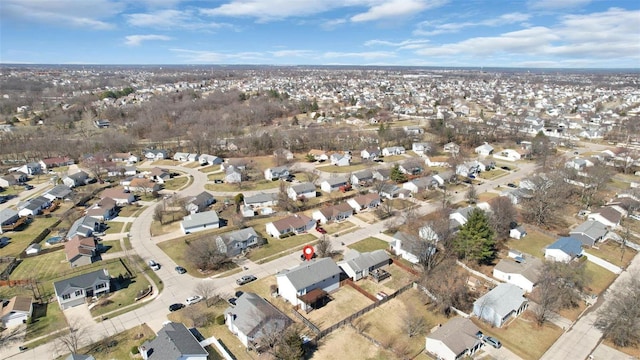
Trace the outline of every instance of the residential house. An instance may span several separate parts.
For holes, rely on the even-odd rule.
[[[380,168],[372,171],[373,175],[373,179],[382,182],[387,181],[390,179],[391,169],[387,168]]]
[[[483,344],[481,331],[470,319],[457,317],[449,320],[444,324],[439,326],[430,334],[426,336],[426,341],[425,350],[435,358],[445,360],[456,360],[466,358],[472,358],[475,353],[482,348]]]
[[[587,220],[573,229],[569,231],[570,236],[575,238],[581,241],[583,245],[588,246],[594,246],[596,242],[601,241],[608,232],[606,225],[594,220]]]
[[[151,340],[145,341],[138,349],[143,360],[208,360],[208,353],[200,344],[194,334],[181,323],[171,322],[165,322],[161,330],[159,330],[156,337]]]
[[[0,210],[0,234],[3,232],[1,227],[8,226],[9,226],[17,222],[19,218],[19,216],[18,212],[10,208],[7,208]]]
[[[419,263],[421,255],[425,254],[427,250],[426,243],[413,235],[398,231],[393,236],[393,241],[390,242],[390,248],[393,253],[414,264]]]
[[[383,184],[378,191],[378,194],[382,197],[389,199],[397,198],[401,197],[400,194],[402,193],[403,189],[394,184]],[[410,193],[407,189],[406,192],[410,194]]]
[[[294,158],[294,154],[290,151],[286,149],[282,148],[274,150],[273,155],[275,158],[287,161],[293,160]]]
[[[373,178],[373,172],[370,170],[361,170],[363,171],[359,171],[352,174],[350,180],[352,185],[353,184],[364,185],[372,183],[374,179]]]
[[[544,249],[545,259],[558,262],[564,262],[566,263],[571,261],[577,257],[583,254],[582,244],[583,245],[582,241],[572,236],[569,237],[562,237],[553,243],[548,246]]]
[[[332,221],[338,222],[344,220],[353,215],[353,208],[347,203],[346,202],[335,205],[326,206],[314,211],[312,214],[312,218],[318,222],[322,224]]]
[[[182,230],[185,234],[189,234],[195,232],[218,228],[220,227],[220,221],[216,212],[214,211],[206,211],[185,216],[182,221],[180,225]]]
[[[459,145],[456,144],[452,142],[448,143],[443,146],[443,151],[450,154],[455,155],[459,153],[460,149]]]
[[[290,186],[287,190],[288,197],[294,200],[315,198],[317,194],[315,185],[309,181],[302,183]]]
[[[40,163],[36,162],[32,162],[21,166],[16,169],[16,171],[24,174],[28,176],[38,175],[39,174],[43,173],[43,169]]]
[[[617,206],[606,206],[598,209],[590,213],[587,217],[589,220],[593,220],[598,222],[602,224],[611,229],[615,229],[619,225],[622,218],[627,213],[624,210]]]
[[[475,301],[473,307],[473,315],[483,320],[496,327],[500,327],[512,317],[516,317],[526,310],[529,301],[524,297],[525,291],[519,287],[508,283],[502,283]]]
[[[377,208],[380,205],[381,201],[379,194],[373,193],[366,193],[368,194],[363,194],[347,200],[346,203],[350,205],[354,211],[359,212]]]
[[[387,156],[400,155],[405,154],[406,151],[404,147],[400,146],[393,146],[391,147],[386,147],[382,149],[382,154],[383,156]]]
[[[70,188],[86,185],[89,178],[89,176],[86,172],[82,171],[80,171],[73,174],[71,174],[67,176],[62,179],[63,184],[69,187]]]
[[[476,175],[480,172],[486,170],[484,164],[476,160],[473,160],[460,164],[456,166],[456,174],[465,177],[472,175]]]
[[[293,322],[290,318],[269,302],[255,293],[248,292],[244,292],[237,298],[235,306],[227,308],[224,313],[227,326],[232,333],[237,336],[241,343],[249,349],[260,351],[263,345],[260,340],[266,336],[271,336],[275,333],[281,333],[289,327]]]
[[[573,169],[579,171],[585,171],[588,167],[592,167],[595,165],[594,164],[591,160],[587,159],[577,158],[573,158],[566,162],[565,165],[566,168]]]
[[[309,311],[312,309],[323,305],[323,301],[329,293],[338,289],[340,284],[340,276],[341,270],[331,258],[321,258],[308,261],[294,268],[281,271],[276,274],[276,279],[278,287],[278,293],[293,306],[300,306],[302,310]]]
[[[192,162],[198,161],[199,159],[199,155],[196,153],[190,153],[187,158],[187,161]]]
[[[316,226],[315,220],[303,214],[295,214],[273,222],[270,222],[265,225],[267,234],[278,239],[284,235],[294,235],[306,232],[312,229]]]
[[[346,187],[349,183],[348,179],[346,177],[338,176],[339,177],[330,178],[321,182],[320,186],[321,190],[327,193],[331,193],[331,192],[340,190],[341,187]]]
[[[322,162],[323,161],[327,161],[329,158],[325,151],[316,149],[312,149],[307,153],[312,156],[313,156],[314,160]]]
[[[402,162],[404,163],[399,164],[398,168],[403,174],[414,175],[418,175],[423,172],[423,167],[421,162],[414,159],[409,159],[409,160]]]
[[[199,163],[202,165],[219,165],[223,163],[224,161],[223,159],[213,155],[206,154],[202,154],[199,159]]]
[[[390,258],[387,252],[381,249],[370,252],[361,253],[350,248],[344,255],[344,259],[336,264],[353,280],[356,281],[365,278],[371,274],[375,274],[378,269],[383,269],[390,264]]]
[[[70,263],[71,267],[75,267],[92,264],[96,259],[97,251],[96,241],[94,237],[84,237],[80,235],[75,235],[66,242],[64,246],[67,261]]]
[[[98,232],[102,230],[102,222],[94,217],[87,216],[83,216],[75,221],[71,226],[68,231],[66,237],[68,239],[70,239],[77,235],[80,235],[84,237],[90,237],[94,232]]]
[[[432,146],[430,143],[426,142],[415,142],[413,143],[412,144],[412,151],[421,156],[423,156],[429,152],[430,151],[431,151]]]
[[[118,206],[115,200],[109,197],[105,197],[95,204],[88,209],[87,210],[85,215],[96,218],[101,221],[105,221],[110,220],[114,218],[118,215]]]
[[[239,170],[234,167],[228,167],[225,171],[225,178],[224,178],[226,183],[240,183],[242,180],[242,174]]]
[[[157,167],[155,167],[150,170],[149,175],[150,179],[159,184],[163,184],[170,179],[171,179],[171,174],[169,170]]]
[[[10,328],[24,324],[26,324],[33,311],[32,298],[27,296],[13,296],[8,302],[4,303],[0,310],[0,324],[4,328]]]
[[[152,149],[144,151],[144,155],[146,159],[151,160],[160,160],[168,158],[168,154],[166,150],[156,149],[158,150]]]
[[[243,201],[245,206],[252,209],[256,209],[264,207],[271,207],[277,205],[278,201],[278,193],[259,193],[257,194],[244,197]]]
[[[416,126],[404,126],[403,129],[406,135],[412,136],[424,134],[424,130],[422,127]]]
[[[288,167],[284,166],[280,166],[278,167],[268,168],[264,171],[264,175],[266,180],[272,180],[285,179],[289,177],[290,173]]]
[[[534,286],[539,280],[543,263],[539,259],[529,255],[518,254],[500,260],[493,270],[493,277],[504,282],[515,285],[526,291],[528,293],[532,292]]]
[[[475,153],[481,156],[488,156],[492,154],[493,154],[494,148],[486,142],[485,143],[475,148]]]
[[[494,154],[494,158],[509,161],[516,161],[521,159],[521,155],[518,151],[511,149],[505,149],[496,154]]]
[[[23,203],[19,203],[17,207],[19,211],[18,212],[19,216],[33,216],[41,214],[44,210],[52,206],[51,200],[46,197],[42,196],[37,197],[29,200]]]
[[[68,157],[64,156],[65,157],[52,157],[43,159],[38,162],[43,170],[44,171],[49,170],[56,167],[60,167],[72,165],[75,163],[74,160]]]
[[[124,190],[124,188],[120,187],[116,187],[114,188],[109,188],[104,190],[101,194],[101,198],[110,198],[114,200],[118,206],[129,205],[135,202],[135,198],[134,194]]]
[[[433,175],[433,179],[437,182],[439,187],[442,187],[451,182],[451,180],[455,175],[453,171],[449,170],[447,170]]]
[[[84,303],[86,298],[108,294],[110,290],[110,283],[111,279],[106,269],[101,269],[92,272],[79,275],[53,283],[54,289],[60,308],[64,310]]]
[[[371,147],[373,148],[368,148],[361,151],[360,154],[361,158],[367,160],[372,160],[376,159],[381,155],[379,147]]]
[[[12,175],[7,175],[3,176],[0,176],[0,187],[7,187],[14,186],[19,184],[19,181]],[[25,177],[26,177],[24,174],[20,174]]]
[[[520,239],[526,236],[527,234],[526,229],[521,225],[511,229],[510,228],[509,237],[515,239]]]
[[[111,161],[117,162],[136,163],[140,160],[138,156],[134,155],[130,152],[126,153],[115,153],[111,155]]]
[[[458,228],[464,225],[467,221],[471,213],[475,208],[471,206],[466,206],[468,207],[457,209],[449,214],[449,218],[454,228]]]
[[[238,255],[247,248],[259,245],[263,240],[255,231],[252,227],[241,229],[218,235],[215,239],[216,244],[220,252],[230,257]]]
[[[156,192],[160,190],[160,185],[152,180],[145,178],[135,178],[130,181],[129,185],[125,186],[125,190],[133,192],[142,192],[149,193]]]
[[[205,211],[210,206],[215,203],[215,199],[213,195],[206,191],[204,191],[199,194],[195,196],[188,199],[186,203],[185,208],[191,215],[196,213]]]
[[[72,192],[71,188],[65,185],[57,185],[42,195],[52,201],[59,199],[60,200],[64,200],[69,199]]]
[[[427,177],[422,177],[414,179],[402,184],[402,188],[408,190],[414,194],[419,193],[434,187],[438,187],[438,182],[431,176],[425,176]]]
[[[335,153],[331,154],[330,159],[332,165],[339,166],[349,166],[351,162],[351,155],[345,152],[346,153]]]

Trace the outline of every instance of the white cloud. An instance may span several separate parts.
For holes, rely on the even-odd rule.
[[[311,56],[315,53],[314,52],[310,50],[280,50],[278,51],[274,51],[269,53],[275,57],[307,57]]]
[[[371,52],[327,52],[322,55],[325,58],[333,59],[338,58],[345,58],[368,59],[395,58],[396,56],[395,52],[382,51],[375,51]]]
[[[448,2],[447,0],[434,0],[430,1],[420,0],[391,0],[372,6],[367,12],[361,13],[351,17],[351,21],[358,22],[373,21],[391,17],[410,16],[415,15],[424,10],[441,6]]]
[[[530,0],[527,4],[530,8],[540,10],[556,10],[561,9],[574,8],[584,6],[592,2],[592,0]]]
[[[166,9],[148,13],[138,13],[126,15],[127,23],[133,26],[166,30],[181,29],[191,30],[210,29],[216,29],[224,27],[232,27],[228,24],[206,21],[200,18],[194,11],[188,10],[183,10]]]
[[[412,39],[399,42],[395,42],[373,39],[375,40],[369,40],[363,44],[368,47],[379,46],[395,47],[399,50],[418,49],[423,47],[430,42],[426,39],[415,39],[417,40]]]
[[[124,4],[122,3],[110,0],[93,0],[91,1],[79,0],[2,0],[2,10],[0,13],[3,18],[8,18],[49,23],[61,26],[82,27],[101,30],[114,28],[114,25],[104,20],[112,17],[120,13],[124,10]]]
[[[268,63],[267,58],[261,52],[249,52],[227,53],[211,51],[194,50],[174,48],[169,51],[176,53],[179,58],[183,59],[183,63],[207,63],[230,64],[246,64],[250,63],[259,64],[263,64]]]
[[[173,39],[168,36],[162,35],[148,34],[146,35],[130,35],[125,37],[125,45],[130,46],[137,46],[141,45],[145,41],[169,41]]]
[[[449,23],[441,23],[430,21],[432,22],[427,21],[419,23],[417,29],[412,33],[417,36],[430,36],[448,33],[455,33],[465,28],[482,26],[489,27],[497,27],[503,25],[525,22],[530,19],[531,15],[517,12],[513,13],[504,14],[498,17],[482,20],[484,21],[471,22]]]

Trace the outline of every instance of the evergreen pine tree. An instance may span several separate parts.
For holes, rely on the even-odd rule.
[[[481,210],[476,208],[469,215],[468,221],[461,227],[454,242],[454,248],[460,258],[477,261],[480,264],[490,264],[495,257],[495,241],[494,232],[485,213]]]

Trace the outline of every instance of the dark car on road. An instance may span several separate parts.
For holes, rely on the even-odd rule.
[[[512,170],[509,168],[511,167],[506,166],[502,166],[501,169],[508,171]]]
[[[169,306],[169,310],[172,312],[179,310],[185,307],[185,305],[181,303],[176,303]]]
[[[176,266],[175,269],[176,272],[180,274],[183,274],[187,272],[188,271],[184,268],[180,266]]]
[[[517,185],[513,183],[508,183],[507,186],[511,188],[517,188]]]
[[[253,275],[246,275],[236,280],[237,285],[243,285],[253,281],[257,280],[257,277]]]

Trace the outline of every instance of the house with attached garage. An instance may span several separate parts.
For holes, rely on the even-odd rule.
[[[400,146],[394,146],[390,147],[386,147],[382,149],[382,155],[385,156],[401,155],[405,153],[406,151],[404,147]]]
[[[72,188],[80,186],[84,186],[87,182],[89,178],[89,176],[86,172],[82,171],[80,171],[73,174],[71,174],[67,176],[62,179],[63,184],[69,187],[70,188]]]
[[[535,285],[539,280],[543,264],[541,260],[535,257],[510,250],[509,253],[509,257],[501,259],[494,268],[493,273],[493,277],[504,282],[515,285],[526,291],[527,293],[531,293]]]
[[[218,235],[215,239],[216,244],[220,252],[230,257],[238,255],[247,248],[259,245],[263,240],[255,231],[252,227],[241,229]]]
[[[278,289],[278,294],[293,306],[299,306],[304,310],[308,312],[315,308],[323,306],[329,293],[338,289],[340,285],[340,278],[341,270],[331,258],[320,258],[307,261],[296,267],[291,269],[281,271],[276,274],[276,278]]]
[[[268,168],[264,171],[264,175],[266,180],[272,180],[285,179],[289,177],[290,173],[288,167],[284,166],[280,166],[278,167]]]
[[[569,234],[572,237],[577,239],[581,241],[584,246],[589,246],[591,247],[595,245],[595,243],[603,239],[608,232],[606,225],[594,220],[587,220],[570,231]]]
[[[199,159],[199,163],[202,165],[219,165],[223,163],[224,161],[223,159],[213,155],[206,154],[202,154]]]
[[[450,154],[454,155],[458,154],[460,150],[460,146],[452,142],[448,143],[443,146],[443,151]]]
[[[427,176],[414,179],[402,184],[402,188],[409,190],[413,194],[419,193],[432,188],[437,187],[438,183],[432,176]]]
[[[50,158],[46,158],[39,161],[39,165],[40,164],[43,171],[49,170],[56,167],[60,167],[72,165],[75,163],[74,160],[68,157],[52,157]]]
[[[442,187],[450,183],[455,176],[454,172],[450,170],[448,170],[433,175],[433,179],[437,182],[439,187]]]
[[[349,166],[351,163],[351,155],[347,153],[333,153],[335,154],[331,154],[330,158],[329,158],[332,165],[339,166]]]
[[[215,199],[213,195],[206,191],[204,191],[199,194],[195,196],[188,199],[185,208],[191,215],[196,213],[205,211],[208,207],[215,203]]]
[[[564,262],[566,263],[571,261],[577,257],[583,254],[582,241],[572,236],[569,237],[562,237],[553,243],[549,245],[544,249],[545,259],[552,261],[560,262]]]
[[[28,176],[31,176],[40,174],[44,171],[40,163],[36,162],[32,162],[21,166],[16,169],[16,171],[24,174]]]
[[[225,170],[225,177],[224,179],[226,183],[238,183],[242,182],[242,174],[239,170],[234,167],[230,167]]]
[[[620,223],[623,217],[626,216],[626,211],[618,206],[607,206],[594,210],[586,217],[590,220],[594,220],[610,228],[611,229],[615,229]]]
[[[340,190],[341,187],[346,186],[349,184],[349,180],[345,177],[340,176],[332,178],[322,181],[320,185],[321,190],[327,193],[331,193],[331,192]]]
[[[151,160],[158,160],[167,159],[168,157],[168,152],[165,150],[157,149],[159,150],[148,150],[144,151],[144,155],[146,159]]]
[[[393,241],[390,242],[390,248],[391,252],[416,265],[420,260],[420,255],[424,253],[428,249],[424,246],[425,242],[413,235],[398,231],[393,236]]]
[[[354,211],[359,212],[377,208],[381,204],[381,200],[379,194],[373,193],[366,193],[368,194],[359,195],[353,198],[349,199],[345,202],[350,205]]]
[[[509,237],[515,239],[520,239],[526,236],[527,234],[526,229],[521,225],[511,229],[510,228]]]
[[[3,306],[0,310],[0,324],[4,328],[10,328],[24,324],[26,324],[33,311],[32,298],[27,296],[15,296],[5,303],[0,303]]]
[[[431,151],[432,146],[430,143],[426,142],[414,142],[412,145],[412,151],[419,155],[423,156],[430,151]]]
[[[79,235],[75,235],[65,243],[64,247],[67,261],[70,262],[71,268],[90,264],[97,260],[97,247],[95,237],[83,237]]]
[[[55,294],[60,307],[63,310],[85,303],[85,299],[110,293],[110,283],[111,279],[106,268],[91,272],[79,275],[53,283]]]
[[[365,149],[360,152],[360,155],[362,159],[371,160],[377,159],[380,155],[381,153],[379,147],[372,147],[374,148],[369,148]]]
[[[295,235],[306,232],[312,229],[316,226],[316,221],[309,217],[303,214],[295,214],[276,221],[268,223],[265,226],[267,235],[277,238],[288,235]]]
[[[17,179],[12,175],[6,175],[4,176],[0,176],[0,187],[8,187],[18,185],[19,183],[18,179]],[[27,177],[23,174],[20,175],[24,176],[25,178]]]
[[[287,190],[288,197],[294,200],[315,198],[317,196],[316,187],[313,183],[309,182],[302,183],[290,186]]]
[[[438,359],[447,360],[456,360],[471,357],[482,348],[483,344],[481,331],[471,320],[466,318],[457,317],[449,320],[446,323],[435,328],[433,332],[426,336],[426,344],[425,349],[427,353]]]
[[[466,224],[471,213],[476,207],[468,206],[464,208],[457,209],[449,214],[449,218],[451,222],[453,227],[458,228]]]
[[[139,157],[129,152],[130,153],[115,153],[110,156],[111,160],[115,162],[138,163],[137,162],[139,161]]]
[[[348,249],[344,256],[344,260],[338,262],[337,264],[352,280],[356,281],[365,278],[379,269],[383,269],[390,264],[390,258],[387,252],[381,249],[370,252],[361,253],[353,249]]]
[[[255,293],[247,292],[243,292],[237,299],[235,306],[229,307],[224,311],[225,317],[225,322],[230,331],[237,336],[241,343],[250,350],[263,351],[261,339],[266,336],[270,336],[275,333],[281,333],[289,327],[293,322],[290,318],[269,302]]]
[[[66,236],[67,241],[77,235],[84,237],[90,237],[95,232],[99,232],[103,229],[103,225],[101,221],[93,217],[87,216],[83,216],[74,222],[69,229]]]
[[[492,154],[494,150],[494,148],[486,142],[485,143],[475,148],[475,153],[481,156],[488,156]]]
[[[525,291],[518,286],[507,283],[502,283],[475,301],[473,307],[473,315],[495,327],[501,327],[512,317],[516,317],[526,310],[528,306],[528,300],[524,297]]]
[[[101,221],[105,221],[110,220],[114,218],[118,215],[118,206],[115,200],[111,198],[106,197],[101,199],[100,201],[92,206],[86,211],[86,215],[92,217],[96,218]]]
[[[159,184],[163,184],[167,181],[171,179],[171,174],[169,170],[157,167],[153,167],[150,171],[148,175],[150,179]]]
[[[50,200],[46,197],[42,196],[37,197],[29,200],[23,203],[19,203],[17,207],[19,211],[18,212],[20,216],[31,216],[40,215],[44,210],[49,208],[52,204]]]
[[[185,216],[180,224],[182,231],[186,234],[212,229],[220,228],[220,221],[218,216],[215,211],[206,211]]]
[[[374,179],[373,176],[373,172],[370,170],[364,170],[353,173],[350,178],[351,184],[355,184],[364,185],[371,183]]]
[[[340,204],[327,206],[321,208],[317,210],[313,211],[312,216],[313,219],[322,224],[333,221],[337,222],[342,221],[353,215],[353,208],[349,204],[345,202]]]
[[[156,337],[151,340],[148,340],[138,347],[139,352],[143,360],[207,360],[209,355],[192,332],[181,323],[171,322],[165,322],[161,330],[159,330]]]
[[[245,196],[243,200],[244,206],[252,209],[256,209],[264,207],[271,207],[277,205],[278,201],[278,193],[258,193],[258,194],[247,196]]]
[[[103,190],[101,194],[101,198],[109,198],[113,199],[116,203],[116,205],[121,206],[131,204],[135,201],[135,196],[134,194],[124,190],[124,188],[120,187],[114,187],[116,188],[111,188]]]
[[[311,149],[308,153],[308,155],[312,156],[316,161],[325,161],[329,159],[329,156],[327,155],[325,151],[317,149]]]
[[[160,190],[160,184],[157,183],[149,179],[145,178],[135,178],[130,181],[129,185],[125,186],[125,189],[132,192],[142,192],[149,193],[156,192]]]

